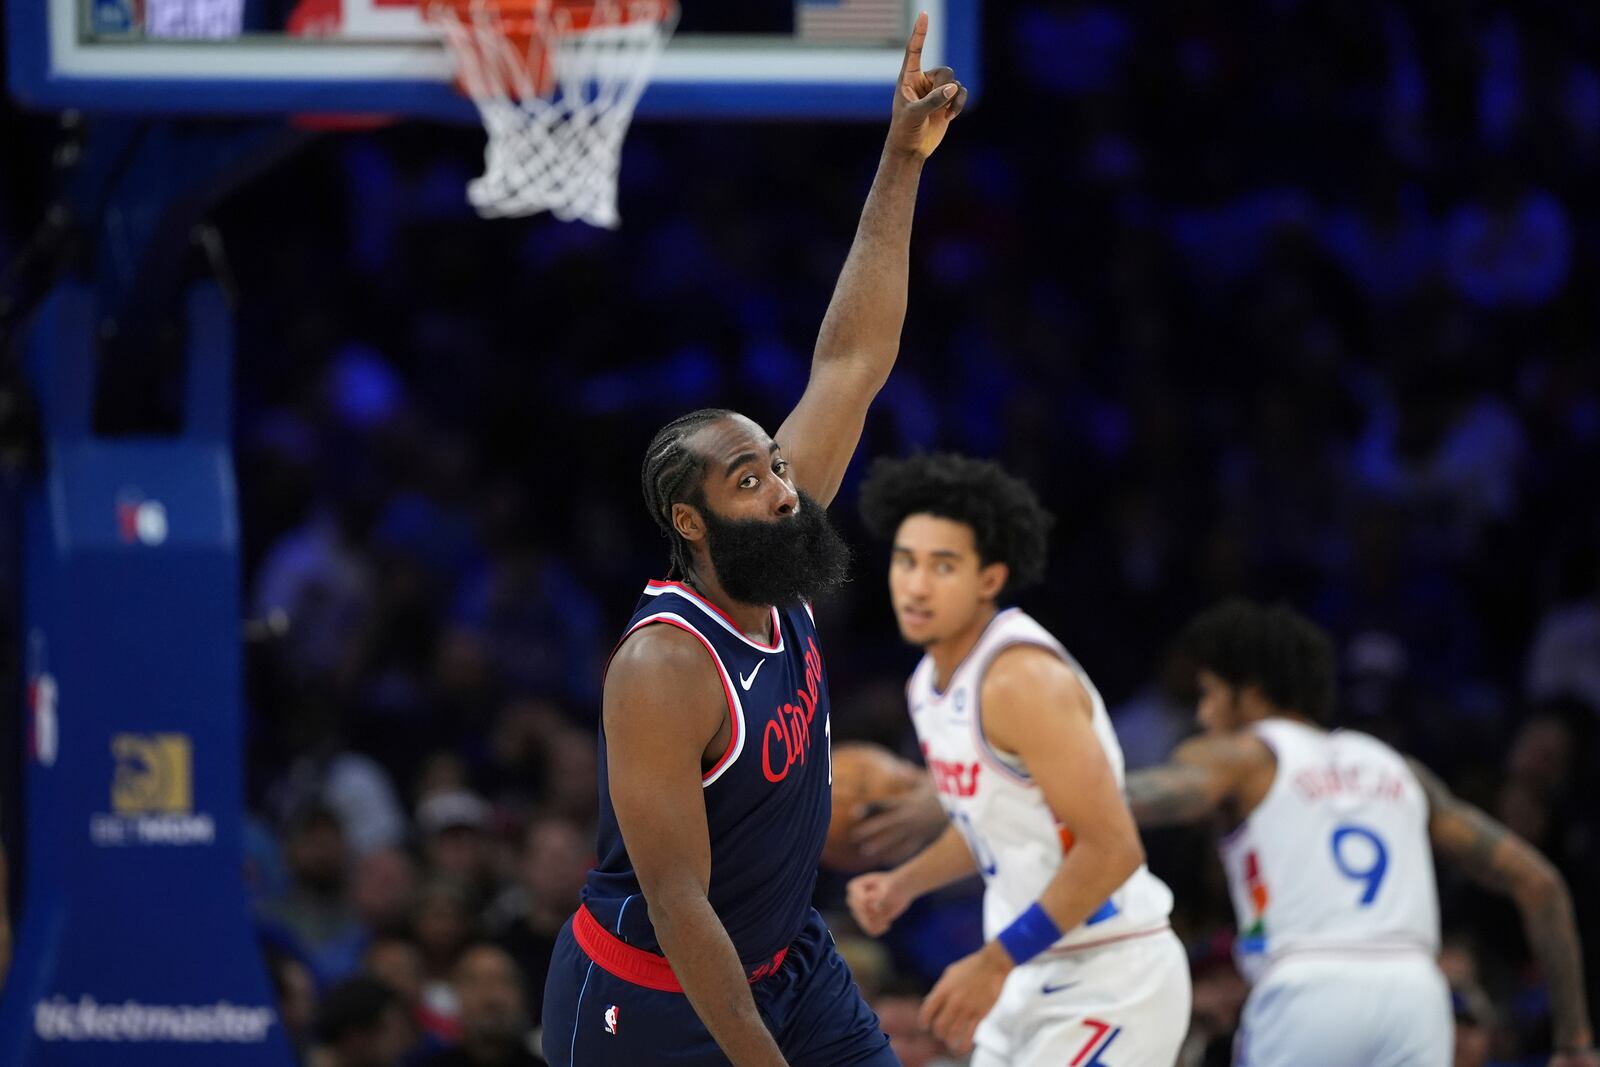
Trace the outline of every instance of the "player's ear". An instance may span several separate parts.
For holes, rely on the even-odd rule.
[[[1275,710],[1260,684],[1252,682],[1244,685],[1232,687],[1235,706],[1246,721],[1252,721],[1270,716]]]
[[[703,540],[706,535],[705,523],[698,509],[687,503],[679,502],[672,505],[671,517],[673,525],[680,537],[689,542],[697,542]]]
[[[1009,568],[1002,562],[995,562],[986,565],[980,569],[979,574],[980,584],[979,588],[981,597],[986,600],[993,600],[997,598],[1009,579]]]

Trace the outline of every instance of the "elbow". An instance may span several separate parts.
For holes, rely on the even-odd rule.
[[[1135,832],[1127,835],[1119,835],[1115,840],[1107,842],[1102,869],[1106,872],[1108,882],[1113,882],[1113,889],[1121,885],[1136,873],[1146,862],[1146,853],[1139,835]]]
[[[1541,912],[1568,899],[1568,890],[1563,877],[1547,860],[1533,867],[1518,880],[1513,891],[1517,903],[1524,911]]]
[[[1130,877],[1146,864],[1147,856],[1142,840],[1138,834],[1134,833],[1125,843],[1123,860],[1126,871],[1126,877]]]
[[[644,895],[652,927],[663,947],[672,940],[674,934],[697,908],[706,906],[707,900],[704,891],[696,892],[693,886],[675,886],[670,888],[656,888],[654,892],[646,891]]]

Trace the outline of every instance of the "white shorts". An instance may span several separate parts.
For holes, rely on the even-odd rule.
[[[1014,970],[1007,978],[998,1003],[977,1029],[973,1067],[1173,1067],[1190,1022],[1191,988],[1187,957],[1180,940],[1167,929],[1114,944],[1059,956],[1041,957]]]
[[[1235,1067],[1450,1067],[1453,1060],[1453,1019],[1448,984],[1432,958],[1421,951],[1380,955],[1313,953],[1290,957],[1272,964],[1251,992],[1245,1004],[1235,1050]]]

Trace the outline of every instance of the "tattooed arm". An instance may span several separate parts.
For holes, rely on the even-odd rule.
[[[1270,786],[1277,765],[1274,756],[1260,740],[1245,734],[1225,737],[1196,737],[1176,747],[1168,764],[1129,773],[1125,787],[1127,802],[1136,822],[1143,828],[1198,822],[1232,802],[1240,818],[1254,808]]]
[[[1482,885],[1512,897],[1522,915],[1528,940],[1549,986],[1556,1050],[1574,1063],[1586,1063],[1594,1041],[1587,1006],[1580,946],[1569,891],[1561,875],[1538,850],[1476,807],[1454,796],[1440,779],[1414,759],[1409,764],[1427,794],[1430,810],[1429,832],[1435,848]]]

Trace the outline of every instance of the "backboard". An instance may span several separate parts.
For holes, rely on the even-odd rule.
[[[204,114],[368,113],[475,121],[473,106],[452,86],[450,60],[414,0],[11,0],[7,5],[10,90],[19,103],[38,109],[182,115]],[[637,111],[644,117],[850,118],[883,116],[909,27],[920,9],[931,15],[923,66],[951,65],[976,96],[979,0],[682,0],[682,20]]]

